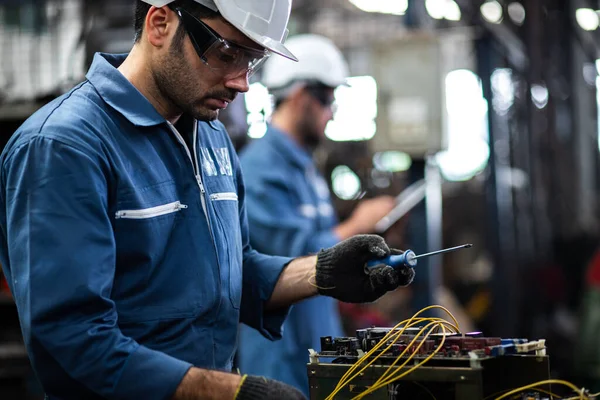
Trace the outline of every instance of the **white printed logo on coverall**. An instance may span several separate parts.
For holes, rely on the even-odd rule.
[[[220,148],[212,148],[212,152],[215,154],[216,162],[211,155],[209,149],[205,147],[201,147],[202,159],[202,166],[206,176],[216,176],[219,174],[225,176],[232,176],[232,167],[230,158],[228,148],[224,147]]]

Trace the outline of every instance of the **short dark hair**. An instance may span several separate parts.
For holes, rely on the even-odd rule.
[[[197,18],[214,19],[219,17],[220,13],[214,11],[200,4],[194,0],[177,0],[170,4],[171,8],[179,7],[183,8]],[[136,44],[141,39],[147,14],[151,7],[151,5],[141,0],[137,0],[136,4],[134,20],[135,40]],[[182,25],[180,24],[177,31],[175,41],[183,39],[184,33]]]

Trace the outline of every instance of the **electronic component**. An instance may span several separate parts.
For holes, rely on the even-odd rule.
[[[406,399],[416,400],[436,398],[441,399],[480,400],[496,393],[500,393],[538,381],[549,379],[549,360],[546,354],[545,340],[530,340],[523,338],[486,337],[482,332],[459,333],[447,331],[425,335],[422,327],[411,326],[404,328],[393,328],[375,327],[356,330],[356,337],[322,337],[320,353],[312,350],[308,370],[311,400],[322,400],[328,398],[336,389],[342,377],[348,379],[348,373],[358,363],[362,363],[360,370],[355,368],[357,376],[335,394],[334,398],[342,400],[354,398],[379,383],[385,377],[410,371],[398,380],[372,392],[366,398],[375,400]],[[533,390],[522,394],[522,399],[544,399],[543,390],[550,390],[550,385],[544,385],[539,393]],[[410,363],[401,366],[408,358]]]

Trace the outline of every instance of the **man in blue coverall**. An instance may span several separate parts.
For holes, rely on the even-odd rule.
[[[283,59],[272,58],[266,62],[262,80],[274,96],[275,108],[266,135],[245,148],[240,157],[246,183],[247,214],[250,226],[250,243],[256,250],[269,254],[293,257],[317,252],[353,235],[372,232],[376,223],[394,207],[394,199],[388,196],[379,197],[361,202],[350,217],[340,225],[335,215],[327,183],[318,171],[312,158],[312,151],[324,137],[326,124],[332,117],[333,96],[335,87],[345,84],[348,73],[348,67],[339,49],[327,37],[311,34],[292,36],[285,44],[300,60],[296,63]],[[240,329],[240,344],[238,350],[238,362],[241,373],[256,374],[276,379],[297,387],[308,395],[308,379],[307,374],[308,348],[319,350],[321,336],[343,336],[337,302],[334,298],[318,296],[304,301],[294,306],[284,324],[284,337],[274,344],[250,326],[242,325]]]
[[[219,112],[240,92],[248,91],[248,77],[271,52],[293,59],[294,55],[283,46],[291,0],[274,0],[268,3],[257,0],[144,0],[136,5],[136,41],[129,55],[96,54],[86,80],[30,117],[9,141],[0,158],[0,261],[17,305],[24,340],[34,370],[50,400],[141,399],[147,400],[230,399],[246,400],[304,399],[295,388],[274,380],[230,373],[240,320],[274,340],[281,337],[281,327],[291,304],[319,293],[352,302],[371,301],[413,279],[411,268],[396,270],[383,264],[365,274],[364,262],[391,253],[382,238],[374,235],[357,236],[318,253],[317,257],[289,258],[262,255],[249,245],[244,184],[238,160],[223,125],[215,121]]]

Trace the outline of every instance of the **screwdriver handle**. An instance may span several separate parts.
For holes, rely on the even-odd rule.
[[[394,268],[398,268],[402,266],[406,266],[414,268],[417,264],[416,254],[411,250],[406,250],[403,254],[397,255],[391,255],[384,258],[378,259],[374,259],[367,262],[367,267],[371,268],[379,265],[384,264],[390,266]]]

